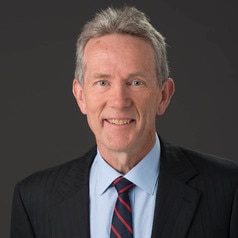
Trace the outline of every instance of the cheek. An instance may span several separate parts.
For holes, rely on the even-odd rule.
[[[159,95],[156,93],[151,92],[151,93],[146,99],[145,101],[144,99],[144,103],[148,113],[149,114],[153,116],[157,114],[157,112],[159,105]]]
[[[102,108],[100,103],[97,99],[89,98],[91,99],[87,99],[87,103],[85,105],[85,110],[87,115],[88,121],[92,124],[96,124],[98,121],[100,117],[101,112],[101,108]]]
[[[144,100],[141,100],[139,104],[141,104],[137,106],[139,107],[138,110],[141,115],[143,121],[144,119],[144,123],[149,124],[153,123],[157,114],[158,102],[157,104],[156,98],[148,97],[150,98],[144,98]]]
[[[97,130],[98,126],[98,121],[96,120],[96,116],[92,113],[88,111],[87,116],[86,114],[87,118],[88,126],[90,127],[91,131],[95,134],[98,129]]]

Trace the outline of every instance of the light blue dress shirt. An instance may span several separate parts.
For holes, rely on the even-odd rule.
[[[135,186],[131,189],[129,194],[131,203],[132,211],[134,238],[147,238],[151,237],[154,213],[156,194],[158,184],[158,180],[160,159],[160,144],[158,136],[156,134],[156,141],[154,146],[150,152],[132,169],[126,174],[123,176],[135,184]],[[90,238],[110,238],[110,229],[113,211],[117,198],[117,192],[115,188],[109,185],[118,177],[122,175],[105,162],[98,151],[98,152],[92,165],[90,173]]]

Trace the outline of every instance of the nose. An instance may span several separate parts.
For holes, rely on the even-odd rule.
[[[129,89],[126,84],[120,83],[121,84],[116,84],[111,87],[109,96],[108,101],[109,106],[113,108],[119,109],[123,109],[128,107],[130,106],[132,101],[131,101]]]

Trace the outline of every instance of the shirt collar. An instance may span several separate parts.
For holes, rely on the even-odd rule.
[[[133,168],[126,174],[125,173],[124,177],[134,183],[138,187],[143,190],[148,194],[153,195],[154,193],[159,174],[160,154],[160,142],[158,137],[156,133],[156,140],[154,146],[150,152]],[[103,194],[115,179],[119,176],[123,176],[123,175],[114,169],[108,164],[106,163],[98,150],[95,160],[96,165],[97,163],[97,186],[99,194]]]

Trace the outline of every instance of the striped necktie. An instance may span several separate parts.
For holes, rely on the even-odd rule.
[[[122,177],[118,177],[112,184],[116,189],[118,193],[118,196],[114,210],[111,227],[111,231],[110,238],[132,238],[133,236],[132,218],[131,207],[128,193],[130,189],[133,185],[133,183]]]

